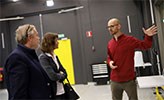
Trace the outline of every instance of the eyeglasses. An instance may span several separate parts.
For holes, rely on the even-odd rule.
[[[29,24],[25,32],[25,34],[26,35],[22,36],[22,40],[26,40],[29,35],[29,32],[31,32],[33,28],[34,27],[29,26],[31,25]]]
[[[108,29],[109,28],[113,28],[119,24],[114,24],[116,25],[112,25],[105,27]]]
[[[25,35],[27,37],[28,37],[28,33],[31,31],[32,31],[33,28],[32,27],[31,28],[29,24],[26,30]]]

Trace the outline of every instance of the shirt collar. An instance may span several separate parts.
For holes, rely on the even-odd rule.
[[[119,36],[118,39],[119,40],[125,36],[124,34],[123,34]],[[114,36],[113,39],[115,40]]]
[[[52,57],[52,55],[49,53],[45,53],[47,56]],[[54,52],[53,56],[55,57],[56,57],[56,54]]]

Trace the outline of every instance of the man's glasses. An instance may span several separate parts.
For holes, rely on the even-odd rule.
[[[25,32],[25,34],[26,35],[22,36],[22,40],[26,40],[29,35],[29,31],[30,33],[33,29],[34,28],[29,25],[31,24],[29,24]]]
[[[29,24],[26,30],[25,35],[27,38],[29,33],[31,31],[32,31],[33,28],[32,27],[31,28]]]
[[[119,24],[114,24],[116,25],[112,25],[105,27],[108,29],[109,28],[113,28]]]

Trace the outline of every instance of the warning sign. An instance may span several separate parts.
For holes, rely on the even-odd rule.
[[[92,37],[92,31],[87,31],[86,34],[87,37]]]

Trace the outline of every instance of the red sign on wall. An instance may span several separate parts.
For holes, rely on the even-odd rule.
[[[92,37],[92,31],[87,31],[86,34],[87,37]]]

